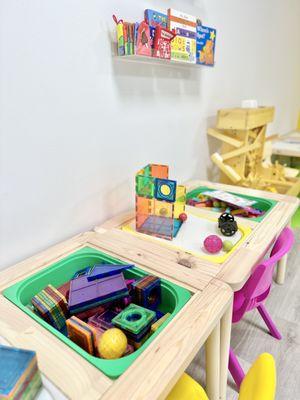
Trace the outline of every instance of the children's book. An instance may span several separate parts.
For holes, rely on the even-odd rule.
[[[151,56],[152,54],[151,44],[150,33],[149,25],[144,21],[142,21],[138,27],[137,40],[136,54],[141,55],[147,56]]]
[[[196,17],[190,15],[183,12],[172,9],[168,9],[168,28],[176,33],[176,37],[172,40],[171,45],[171,59],[177,61],[181,61],[189,63],[196,63]]]
[[[155,26],[149,26],[150,34],[150,43],[152,50],[154,46],[154,40],[155,36],[156,28]]]
[[[146,9],[144,12],[145,21],[147,22],[149,26],[155,27],[158,25],[159,25],[164,28],[167,28],[168,17],[166,14],[150,9]]]
[[[215,46],[216,38],[216,29],[208,27],[202,25],[200,21],[197,21],[197,25],[196,48],[197,55],[196,60],[197,64],[212,66],[214,65]]]
[[[148,23],[150,31],[150,41],[152,49],[154,48],[154,41],[156,29],[157,26],[160,26],[164,28],[167,28],[167,23],[168,19],[167,15],[154,10],[148,9],[147,8],[144,12],[144,17],[146,22]]]
[[[165,59],[170,59],[171,57],[171,41],[175,38],[176,34],[158,25],[156,28],[155,39],[154,37],[153,56],[155,57]]]
[[[123,20],[118,20],[116,16],[114,15],[113,14],[113,19],[115,22],[117,26],[117,47],[118,55],[121,56],[125,55],[124,35],[124,27]]]
[[[123,23],[124,39],[125,55],[133,55],[134,53],[134,23],[125,22]]]
[[[134,54],[136,54],[137,46],[137,42],[138,32],[139,24],[137,21],[134,25]]]

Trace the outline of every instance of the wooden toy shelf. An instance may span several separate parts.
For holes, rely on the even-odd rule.
[[[170,60],[153,57],[134,55],[121,56],[115,55],[114,58],[118,61],[122,62],[137,63],[151,65],[155,65],[168,66],[184,68],[198,68],[202,65],[198,64],[191,63],[176,61]]]

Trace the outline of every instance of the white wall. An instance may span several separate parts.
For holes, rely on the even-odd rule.
[[[72,235],[91,228],[107,218],[133,205],[133,181],[136,170],[149,162],[170,163],[172,177],[181,180],[193,177],[206,178],[209,159],[206,130],[218,108],[238,106],[244,98],[257,98],[261,105],[276,105],[276,120],[271,128],[284,132],[295,126],[297,111],[300,107],[300,0],[226,0],[123,1],[67,0],[1,0],[0,5],[0,197],[0,268],[7,266]],[[111,30],[115,27],[111,17],[114,12],[121,18],[132,21],[141,19],[144,8],[164,9],[169,6],[197,15],[205,22],[218,28],[216,68],[200,67],[196,69],[125,64],[111,59]]]

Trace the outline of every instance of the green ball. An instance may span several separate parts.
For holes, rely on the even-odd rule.
[[[213,207],[218,208],[220,207],[220,202],[218,201],[213,201]]]
[[[231,251],[234,246],[234,244],[229,240],[224,240],[223,243],[223,249],[226,253],[227,252]]]

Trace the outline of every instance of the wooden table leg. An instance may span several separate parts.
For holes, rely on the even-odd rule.
[[[286,269],[287,259],[287,254],[282,257],[282,259],[278,262],[277,267],[276,277],[275,280],[277,284],[284,284],[285,278]]]
[[[218,322],[216,326],[208,338],[206,342],[206,389],[207,395],[210,400],[219,400],[220,388],[220,322]]]
[[[288,256],[287,254],[283,256],[281,260],[280,259],[277,265],[277,268],[275,280],[277,284],[284,284],[285,279],[287,260],[287,256]],[[290,222],[287,226],[291,226]]]
[[[224,314],[221,320],[220,331],[220,400],[226,400],[227,383],[228,373],[228,369],[229,353],[231,333],[232,319],[232,301],[230,305]]]

